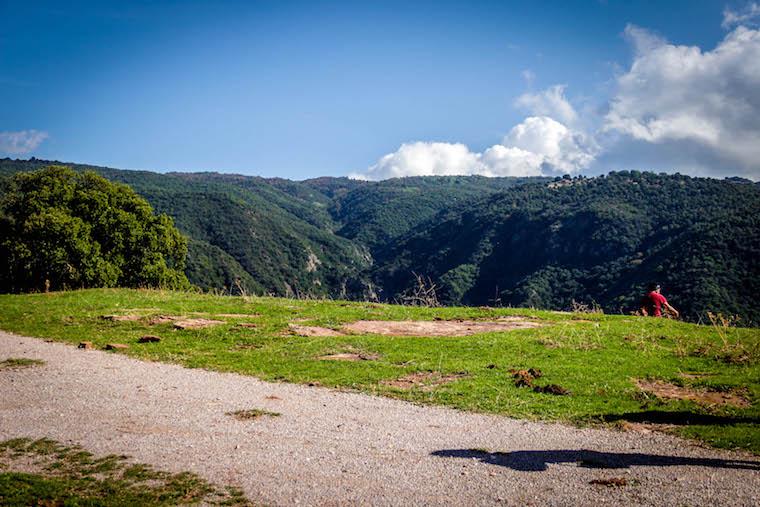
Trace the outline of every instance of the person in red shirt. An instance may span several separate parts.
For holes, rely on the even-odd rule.
[[[672,313],[675,317],[679,317],[679,312],[669,304],[667,300],[661,293],[661,286],[658,284],[651,284],[646,295],[642,298],[641,312],[645,315],[657,317],[661,317],[663,307],[668,311]]]

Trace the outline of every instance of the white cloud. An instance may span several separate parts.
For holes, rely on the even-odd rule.
[[[745,26],[756,26],[760,20],[760,4],[752,1],[739,10],[734,10],[728,7],[725,8],[723,12],[723,21],[721,25],[724,29],[727,29],[742,25]]]
[[[535,93],[526,93],[518,97],[515,102],[515,106],[528,110],[532,115],[539,116],[548,116],[557,119],[565,124],[572,125],[577,119],[577,113],[573,107],[564,96],[565,85],[555,85],[543,91]]]
[[[523,122],[513,128],[501,143],[505,146],[517,148],[542,156],[543,173],[573,173],[585,168],[594,160],[597,149],[592,139],[580,132],[573,131],[563,124],[547,116],[527,117]]]
[[[586,167],[595,159],[595,145],[582,134],[571,130],[560,122],[544,116],[527,118],[511,130],[500,144],[492,146],[481,153],[472,152],[464,143],[419,142],[404,144],[396,151],[384,156],[364,173],[352,174],[351,178],[375,180],[409,176],[452,175],[529,176],[577,172]]]
[[[36,149],[49,135],[45,132],[34,130],[22,130],[24,131],[10,132],[11,131],[0,132],[0,153],[14,154],[14,155],[30,153]]]
[[[631,25],[624,32],[634,50],[634,58],[629,68],[616,74],[610,101],[578,109],[566,98],[564,85],[556,85],[542,91],[525,93],[515,100],[514,105],[526,110],[530,115],[511,129],[501,142],[478,153],[461,144],[421,142],[402,145],[398,150],[383,157],[359,177],[374,179],[415,175],[476,174],[491,176],[549,175],[585,171],[593,173],[624,169],[674,171],[703,176],[738,175],[760,180],[760,30],[746,27],[756,18],[760,19],[760,4],[753,2],[739,12],[725,10],[724,26],[736,26],[712,49],[673,44],[646,29]],[[535,76],[527,71],[524,76],[530,83]]]
[[[617,90],[604,121],[604,131],[620,133],[633,139],[655,144],[680,143],[695,143],[698,148],[712,152],[711,158],[717,162],[713,172],[756,174],[760,166],[760,56],[760,31],[739,27],[730,33],[711,51],[704,52],[698,47],[672,45],[639,27],[629,26],[625,32],[636,48],[636,56],[629,70],[617,78]]]
[[[457,144],[437,142],[415,142],[402,145],[397,151],[384,156],[364,174],[351,174],[351,178],[377,180],[397,177],[468,174],[482,174],[485,170],[479,160],[479,155],[471,152],[468,147],[463,144]]]
[[[529,151],[514,147],[508,147],[501,145],[494,145],[483,152],[480,158],[487,170],[480,174],[488,176],[540,176],[542,173],[543,156]]]

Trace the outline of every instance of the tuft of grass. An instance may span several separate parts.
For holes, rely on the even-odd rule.
[[[163,340],[148,347],[133,345],[122,353],[136,358],[248,375],[266,380],[336,387],[422,403],[528,419],[559,421],[581,425],[639,421],[720,447],[740,448],[760,453],[760,329],[740,328],[730,321],[699,325],[666,319],[592,313],[565,314],[527,309],[456,307],[428,308],[357,302],[228,296],[153,290],[97,289],[43,294],[0,295],[0,329],[75,344],[88,335],[97,349],[108,343],[135,344],[141,335],[161,335]],[[291,322],[337,329],[356,320],[486,320],[519,315],[543,323],[537,328],[454,337],[355,335],[304,337],[287,332]],[[665,400],[640,392],[633,379],[697,383],[682,376],[683,372],[700,372],[699,387],[746,393],[749,407],[708,407],[686,400]],[[508,370],[541,369],[545,384],[558,384],[572,392],[572,396],[550,396],[516,387]],[[398,390],[388,381],[432,371],[448,376],[468,371],[468,375],[437,386],[414,386]],[[197,315],[226,322],[206,329],[173,330],[170,323],[149,323],[160,315]],[[377,358],[371,361],[325,361],[318,358],[337,351],[357,350]],[[140,320],[108,321],[102,315],[140,314]],[[255,322],[256,327],[240,327],[240,322]]]
[[[49,439],[32,440],[27,438],[19,438],[0,442],[0,505],[133,505],[156,506],[201,503],[208,505],[228,505],[241,506],[250,504],[241,491],[230,487],[220,488],[189,472],[174,474],[156,470],[147,465],[130,463],[127,456],[115,455],[97,457],[77,446],[66,446]]]
[[[0,362],[0,370],[7,369],[17,369],[26,368],[45,365],[44,361],[36,359],[20,358],[8,358]]]
[[[230,412],[228,412],[224,415],[228,415],[240,420],[251,420],[266,416],[269,417],[277,417],[281,415],[280,413],[259,409],[249,409],[245,410],[241,410]]]

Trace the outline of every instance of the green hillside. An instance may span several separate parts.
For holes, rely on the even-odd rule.
[[[438,299],[445,304],[521,306],[567,310],[575,304],[598,305],[607,312],[626,313],[636,309],[644,287],[651,282],[662,283],[665,294],[689,321],[702,321],[708,311],[740,316],[746,325],[760,325],[760,186],[742,179],[721,180],[636,172],[621,172],[595,178],[489,178],[472,176],[406,178],[372,182],[327,177],[301,181],[211,173],[154,173],[70,164],[76,170],[92,169],[112,180],[130,185],[160,213],[168,214],[183,234],[189,236],[186,274],[191,282],[205,289],[289,296],[317,296],[394,301],[409,293],[416,274],[428,277],[436,286]],[[4,159],[0,161],[0,192],[3,175],[45,167],[51,161]]]
[[[368,247],[377,261],[383,262],[390,243],[415,227],[431,219],[441,211],[453,209],[474,199],[528,183],[549,182],[550,178],[491,178],[479,176],[444,176],[440,177],[411,177],[366,183],[334,199],[331,205],[330,211],[334,219],[341,224],[338,234],[357,241]]]
[[[563,180],[546,185],[528,185],[490,196],[457,211],[449,212],[413,230],[392,247],[386,264],[376,268],[375,276],[390,300],[411,285],[410,271],[425,274],[440,286],[440,294],[447,304],[493,304],[568,309],[573,301],[600,304],[607,312],[633,311],[646,283],[657,280],[677,308],[683,309],[686,317],[696,321],[707,311],[741,315],[747,323],[760,324],[760,190],[758,186],[682,176],[632,172],[622,172],[591,179]]]
[[[225,289],[237,292],[241,286],[244,291],[282,295],[304,295],[363,296],[362,273],[369,264],[369,255],[364,248],[332,232],[336,226],[325,208],[326,197],[314,189],[301,185],[306,194],[288,193],[261,178],[205,173],[184,174],[176,173],[162,174],[144,171],[130,171],[75,164],[66,164],[76,170],[93,170],[113,181],[127,184],[149,201],[156,211],[170,215],[181,232],[190,238],[187,265],[187,275],[191,282],[203,288]],[[20,161],[0,160],[0,175],[38,169],[52,162],[38,160]],[[308,192],[317,196],[312,200]]]

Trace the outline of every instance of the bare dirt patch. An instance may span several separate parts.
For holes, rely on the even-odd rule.
[[[367,353],[363,353],[348,352],[344,353],[339,353],[324,355],[317,358],[320,360],[345,361],[359,362],[357,361],[367,361],[376,360],[380,358],[379,354]]]
[[[569,390],[557,384],[551,384],[540,386],[533,385],[533,381],[543,376],[543,375],[540,369],[530,368],[526,370],[509,369],[509,371],[512,375],[516,387],[530,387],[535,393],[558,395],[568,395],[572,393]]]
[[[195,319],[189,319],[176,321],[173,325],[175,329],[186,330],[192,330],[206,328],[226,323],[223,321],[199,318]]]
[[[720,391],[692,388],[679,386],[658,380],[653,381],[640,379],[635,381],[637,387],[644,391],[649,392],[662,399],[673,399],[690,400],[705,405],[729,405],[742,408],[750,407],[750,402],[742,393],[735,391]]]
[[[419,321],[386,321],[362,320],[343,325],[341,329],[350,333],[359,334],[376,334],[392,336],[424,336],[428,337],[443,336],[463,336],[489,332],[509,331],[517,329],[525,329],[539,327],[539,323],[527,320],[521,317],[506,317],[493,321],[453,320]]]
[[[184,316],[158,315],[157,316],[151,317],[148,321],[149,325],[154,325],[172,323],[176,321],[181,320],[188,319]]]
[[[443,374],[439,372],[416,372],[396,379],[388,380],[380,382],[384,385],[406,390],[417,389],[424,391],[430,391],[438,387],[458,380],[466,377],[465,373],[447,374]]]
[[[289,330],[294,334],[306,337],[319,337],[342,336],[343,332],[328,328],[316,326],[306,326],[294,324],[289,324]]]

